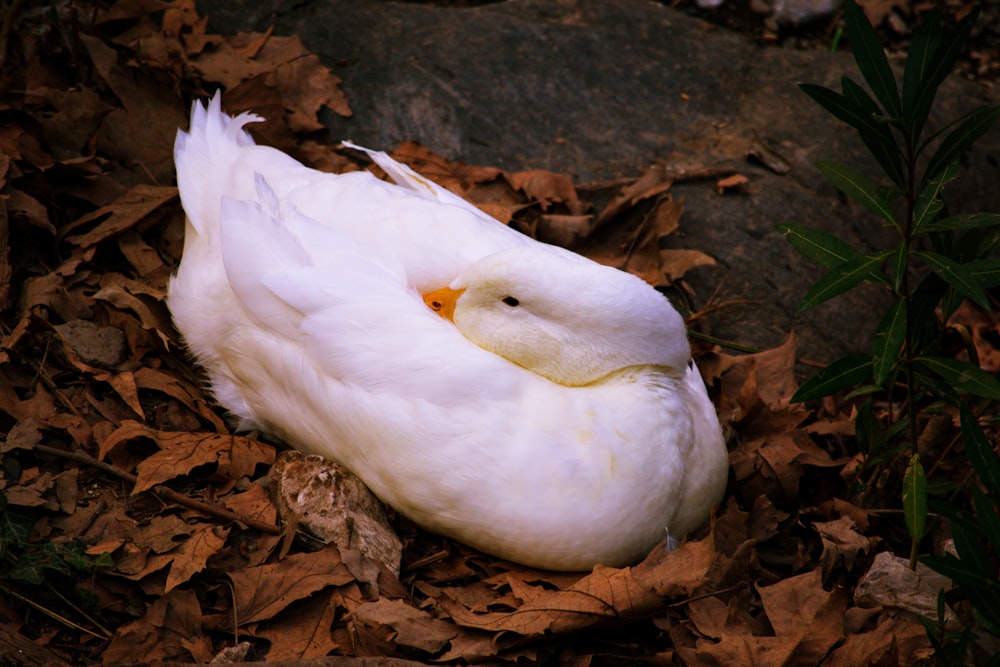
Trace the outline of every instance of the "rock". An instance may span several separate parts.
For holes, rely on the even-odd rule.
[[[360,479],[343,467],[317,456],[307,456],[295,451],[286,451],[279,455],[268,476],[275,497],[283,516],[294,516],[300,527],[326,543],[333,543],[343,552],[356,550],[370,560],[381,563],[398,577],[402,554],[402,544],[389,522],[382,504]]]
[[[780,25],[786,25],[795,27],[808,24],[830,16],[841,7],[842,0],[772,0],[773,16]]]
[[[910,569],[907,559],[897,557],[887,551],[877,554],[870,568],[855,589],[854,600],[857,605],[863,607],[881,606],[903,609],[932,621],[937,621],[937,605],[938,593],[942,589],[946,592],[952,588],[951,580],[919,562],[915,571]],[[945,612],[946,622],[953,623],[958,621],[953,611],[946,605]]]
[[[872,333],[888,303],[887,293],[874,288],[854,291],[797,317],[797,303],[823,271],[802,257],[775,230],[777,222],[803,222],[837,234],[864,252],[884,247],[895,239],[870,214],[844,200],[813,166],[817,159],[835,159],[877,174],[855,132],[826,114],[795,86],[805,80],[838,89],[841,75],[861,80],[850,54],[767,48],[655,2],[614,2],[610,0],[513,0],[467,8],[361,0],[308,0],[290,6],[278,0],[220,0],[200,3],[213,31],[265,30],[273,24],[278,34],[298,34],[340,77],[355,115],[347,119],[329,112],[324,118],[334,140],[346,138],[383,150],[413,139],[450,159],[513,170],[539,168],[573,175],[579,185],[638,176],[657,161],[672,171],[689,172],[708,167],[732,167],[750,180],[740,194],[717,194],[713,181],[676,184],[671,192],[686,199],[679,236],[670,238],[671,247],[696,248],[715,257],[717,266],[695,268],[686,277],[696,308],[710,301],[737,302],[711,315],[708,333],[756,348],[775,347],[794,329],[801,338],[800,355],[824,362],[870,348]],[[999,130],[995,127],[965,159],[969,169],[950,186],[952,212],[997,209]],[[965,81],[951,80],[944,84],[931,122],[936,126],[985,100],[986,92]]]
[[[124,359],[127,352],[127,347],[124,332],[117,328],[106,326],[100,326],[88,320],[77,319],[54,327],[59,334],[63,337],[74,351],[81,361],[94,366],[106,368],[114,367]]]

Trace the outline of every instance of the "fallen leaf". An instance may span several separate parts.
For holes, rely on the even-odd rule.
[[[212,657],[211,639],[203,634],[201,609],[195,591],[190,589],[176,589],[156,599],[143,617],[121,627],[101,656],[105,662],[124,664],[134,662],[139,655],[143,661],[177,660],[181,661],[194,660],[200,663],[208,662]]]
[[[339,647],[333,639],[331,628],[334,624],[338,606],[332,592],[328,594],[317,594],[292,603],[282,612],[275,617],[260,624],[255,631],[254,636],[270,641],[271,647],[267,654],[268,661],[278,662],[285,661],[307,661],[313,658],[322,658]]]
[[[340,586],[353,581],[353,577],[341,561],[336,548],[327,548],[317,552],[294,554],[277,563],[263,565],[227,574],[233,585],[237,617],[241,626],[271,618],[294,601],[303,599],[329,586]]]
[[[439,652],[458,634],[458,629],[452,624],[436,618],[399,600],[381,600],[362,604],[353,611],[351,616],[354,621],[371,625],[381,624],[391,627],[394,632],[393,641],[398,645],[422,650],[432,654]]]
[[[192,576],[203,570],[206,566],[208,559],[215,555],[224,545],[229,532],[229,528],[222,528],[210,525],[205,525],[192,533],[188,539],[184,541],[176,551],[167,578],[165,586],[165,592],[169,592],[177,586],[190,580]]]
[[[849,572],[853,571],[854,566],[859,554],[867,554],[873,546],[870,540],[856,530],[854,520],[849,516],[844,515],[834,521],[826,522],[813,522],[813,528],[820,534],[823,544],[823,552],[821,557],[822,569],[822,576],[825,581],[835,567],[842,565]]]

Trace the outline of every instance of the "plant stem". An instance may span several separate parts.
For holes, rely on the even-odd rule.
[[[899,282],[900,288],[900,298],[904,301],[905,317],[904,358],[907,398],[906,413],[909,421],[908,426],[912,457],[919,455],[918,438],[918,423],[919,407],[917,402],[915,376],[914,324],[912,320],[911,295],[909,283],[910,246],[912,238],[916,199],[917,195],[915,186],[916,156],[914,150],[913,129],[908,127],[904,131],[904,143],[906,152],[905,169],[906,176],[905,209],[903,221],[902,241],[905,258],[903,272]],[[912,535],[911,540],[911,548],[909,566],[912,571],[916,569],[920,535]]]

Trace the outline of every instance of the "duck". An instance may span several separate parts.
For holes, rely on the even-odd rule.
[[[186,217],[182,257],[169,285],[167,302],[175,324],[194,360],[203,368],[214,399],[238,421],[237,428],[264,432],[305,453],[322,455],[354,472],[384,503],[423,528],[502,559],[541,569],[574,571],[633,565],[660,545],[669,548],[706,523],[725,493],[729,458],[718,417],[692,357],[683,318],[664,295],[635,276],[523,235],[380,151],[344,144],[365,154],[393,180],[383,181],[365,169],[336,175],[311,169],[279,150],[255,143],[245,126],[263,119],[250,112],[228,116],[218,93],[206,103],[194,102],[189,129],[177,131],[174,154],[179,194]]]

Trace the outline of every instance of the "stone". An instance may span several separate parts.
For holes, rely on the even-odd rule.
[[[864,252],[887,247],[895,236],[864,210],[846,201],[813,165],[819,159],[841,160],[874,175],[878,171],[854,131],[830,116],[796,88],[797,82],[813,82],[837,89],[842,75],[861,80],[850,54],[762,47],[741,36],[693,18],[662,3],[601,0],[514,0],[468,7],[358,0],[308,0],[291,5],[275,0],[202,0],[211,31],[264,30],[273,25],[278,34],[298,34],[339,76],[354,113],[349,119],[328,112],[323,118],[334,140],[348,139],[387,151],[411,139],[450,159],[515,171],[536,168],[571,174],[579,185],[639,177],[653,162],[680,174],[716,167],[732,167],[750,180],[740,193],[719,194],[710,180],[678,183],[670,190],[686,202],[679,233],[668,244],[705,251],[717,260],[716,266],[693,269],[684,281],[696,309],[713,300],[731,304],[707,318],[705,333],[758,349],[778,346],[793,328],[800,337],[800,355],[824,363],[871,347],[871,335],[891,297],[875,287],[856,290],[802,314],[795,313],[800,299],[823,271],[799,255],[774,227],[779,222],[803,223],[832,232]],[[965,171],[947,192],[952,212],[1000,209],[995,183],[1000,182],[1000,129],[994,127],[964,159]],[[998,94],[954,78],[944,83],[931,123],[936,127]]]
[[[903,609],[931,621],[937,622],[937,602],[939,590],[949,591],[953,586],[949,578],[918,562],[916,570],[911,570],[907,559],[898,557],[889,552],[882,552],[877,554],[870,568],[855,588],[854,601],[860,607],[872,607],[879,606]],[[946,604],[945,621],[953,624],[958,620],[952,610]]]
[[[279,455],[267,476],[283,518],[293,516],[299,527],[325,543],[335,545],[343,552],[358,551],[369,560],[381,563],[398,577],[402,555],[402,543],[391,526],[382,504],[357,476],[341,466],[314,455],[304,455],[295,451],[286,451]]]
[[[82,361],[90,365],[105,368],[113,368],[124,359],[127,353],[127,346],[124,332],[118,328],[107,326],[100,326],[88,320],[77,319],[54,327]]]

